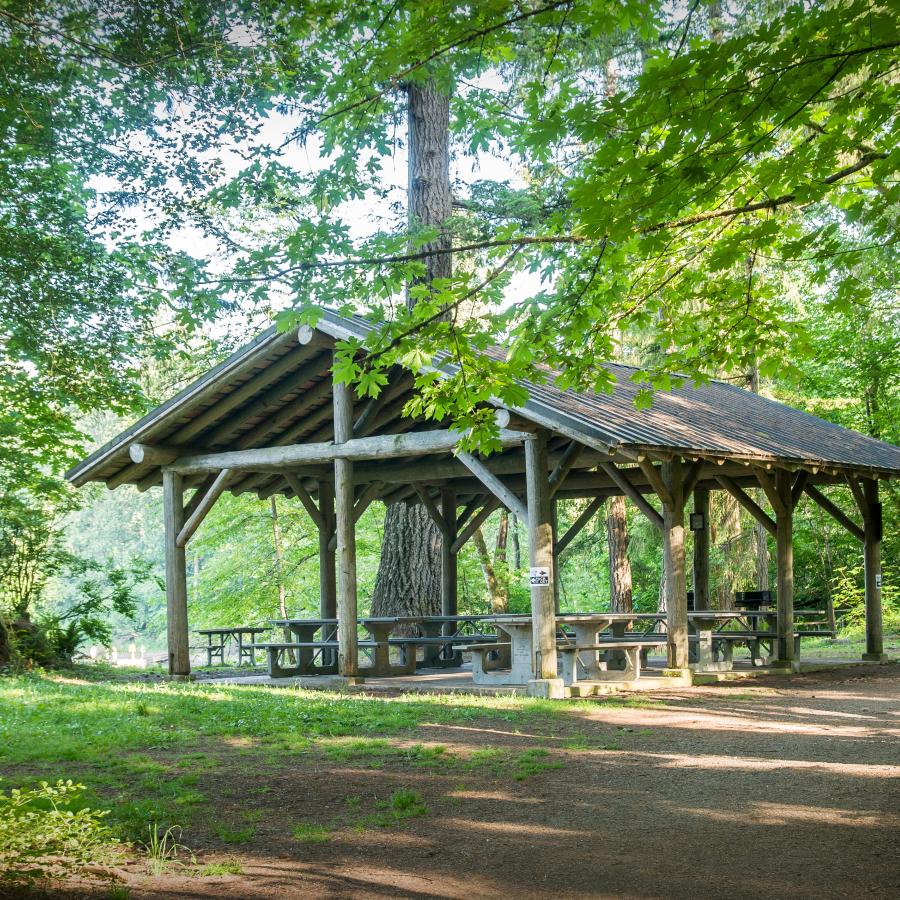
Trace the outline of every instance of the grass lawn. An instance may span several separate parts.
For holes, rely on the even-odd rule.
[[[521,697],[442,694],[385,696],[237,685],[148,681],[89,667],[65,673],[0,678],[0,793],[67,778],[86,787],[71,809],[106,810],[110,835],[133,846],[118,862],[120,883],[80,883],[72,897],[220,896],[224,900],[257,896],[313,897],[556,896],[563,878],[570,897],[593,897],[602,883],[612,895],[652,896],[662,874],[650,862],[673,852],[692,863],[664,876],[678,882],[671,896],[759,896],[759,860],[762,855],[776,868],[784,846],[802,855],[805,881],[824,898],[851,876],[869,889],[881,891],[891,875],[871,863],[873,851],[884,854],[894,835],[887,786],[893,776],[889,719],[882,715],[896,702],[897,666],[819,676],[670,692],[665,697],[621,696],[595,701],[548,702]],[[779,838],[781,823],[805,823],[786,844]],[[724,882],[721,860],[726,852],[734,871]],[[0,897],[14,896],[0,874]],[[4,824],[0,797],[0,858]]]
[[[477,755],[464,760],[442,748],[409,742],[409,734],[424,724],[456,724],[486,719],[507,729],[538,725],[546,731],[554,721],[571,717],[573,704],[539,701],[515,696],[421,695],[371,698],[357,694],[202,683],[91,681],[97,675],[88,668],[70,674],[0,678],[0,790],[29,786],[40,780],[71,779],[86,786],[82,804],[110,810],[109,824],[123,840],[146,841],[149,827],[180,826],[185,843],[198,825],[206,831],[230,790],[229,774],[237,774],[250,791],[264,791],[268,777],[297,764],[299,758],[380,765],[389,758],[411,767],[466,768],[486,762]],[[254,836],[251,803],[238,821],[216,822],[212,831],[225,843],[244,844]],[[505,765],[513,778],[537,763],[523,754],[502,758],[491,758],[491,766]],[[640,704],[640,700],[618,700],[619,704]]]

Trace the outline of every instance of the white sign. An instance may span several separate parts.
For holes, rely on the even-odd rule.
[[[529,580],[531,586],[548,586],[550,583],[550,573],[549,568],[543,567],[530,567]]]
[[[882,587],[882,573],[878,572],[875,576],[875,587],[880,590]]]

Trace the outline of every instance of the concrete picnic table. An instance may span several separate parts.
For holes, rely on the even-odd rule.
[[[417,650],[424,646],[423,667],[459,665],[462,661],[459,654],[446,655],[442,652],[460,638],[460,629],[488,616],[366,616],[358,619],[358,623],[369,634],[361,647],[370,657],[370,664],[360,668],[360,676],[391,676],[412,674],[417,666]],[[296,638],[297,647],[290,650],[297,655],[296,673],[306,675],[332,674],[336,671],[334,634],[338,619],[328,618],[272,619],[272,625],[284,629]],[[422,635],[392,637],[392,633],[400,626],[415,627]],[[396,663],[390,660],[390,646],[400,647],[401,660]],[[281,646],[284,651],[291,649],[286,644]]]
[[[227,645],[233,640],[237,645],[238,666],[246,659],[255,667],[256,635],[266,633],[271,629],[267,626],[234,626],[215,628],[197,629],[196,633],[207,638],[206,650],[208,659],[207,665],[211,667],[213,663],[213,657],[218,655],[221,665],[225,664],[224,656]],[[249,645],[244,642],[244,636],[249,636]]]
[[[609,660],[600,661],[601,648],[593,648],[601,634],[608,631],[611,637],[619,641],[627,637],[627,628],[637,622],[645,622],[651,625],[665,618],[663,613],[639,613],[602,612],[562,614],[555,618],[563,633],[559,639],[560,645],[587,646],[593,647],[578,654],[579,660],[590,680],[602,680],[606,668],[625,668],[624,652],[617,648],[608,650]],[[532,660],[533,656],[532,619],[527,615],[492,615],[484,619],[509,636],[509,668],[505,672],[486,669],[484,657],[492,651],[491,645],[485,644],[483,648],[472,648],[473,678],[477,684],[496,684],[525,685],[533,676]]]

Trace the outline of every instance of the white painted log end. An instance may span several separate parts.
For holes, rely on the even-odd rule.
[[[499,428],[504,429],[508,427],[510,423],[511,417],[509,410],[501,408],[495,410],[494,416],[496,424]]]
[[[305,346],[311,342],[315,333],[315,329],[309,325],[303,325],[298,328],[298,343]]]

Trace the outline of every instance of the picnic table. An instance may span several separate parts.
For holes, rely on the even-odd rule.
[[[763,607],[749,607],[745,609],[697,611],[688,614],[691,636],[690,659],[696,671],[705,672],[729,671],[733,669],[733,647],[738,644],[746,644],[750,650],[752,666],[770,665],[778,660],[777,610]],[[798,658],[801,638],[818,634],[826,635],[832,632],[814,627],[822,623],[817,620],[805,622],[810,617],[822,616],[818,610],[798,609],[794,611],[795,627],[793,637]]]
[[[635,662],[632,650],[644,651],[652,645],[663,643],[665,639],[649,634],[665,615],[656,613],[628,613],[610,612],[562,614],[556,618],[559,629],[558,648],[562,656],[564,679],[571,684],[582,670],[589,680],[608,680],[610,671],[639,672],[639,661]],[[509,636],[508,644],[457,645],[457,649],[471,654],[474,680],[476,684],[525,685],[533,677],[532,660],[533,655],[532,618],[526,615],[495,615],[486,618],[499,630]],[[500,671],[491,656],[508,647],[508,667]],[[637,623],[639,630],[628,633]]]
[[[207,666],[213,666],[213,657],[218,657],[221,664],[225,665],[225,651],[233,641],[237,650],[237,662],[239,666],[246,660],[252,666],[256,666],[256,651],[262,646],[256,643],[256,636],[271,631],[268,626],[235,626],[217,628],[197,629],[196,633],[206,638],[206,645],[202,647],[207,653]]]
[[[461,654],[453,650],[453,644],[462,637],[468,640],[495,642],[496,635],[487,636],[475,630],[479,621],[491,617],[464,615],[460,616],[366,616],[357,620],[365,633],[357,644],[365,659],[359,670],[361,676],[391,676],[412,674],[417,668],[459,666],[462,661]],[[289,637],[283,642],[272,642],[267,645],[270,672],[273,676],[335,674],[337,670],[336,654],[338,646],[336,638],[337,618],[272,619],[272,626],[283,628]],[[395,636],[393,632],[401,628],[420,633]],[[399,660],[391,660],[391,648],[398,650]],[[418,651],[421,647],[424,651],[421,665],[418,660]]]

